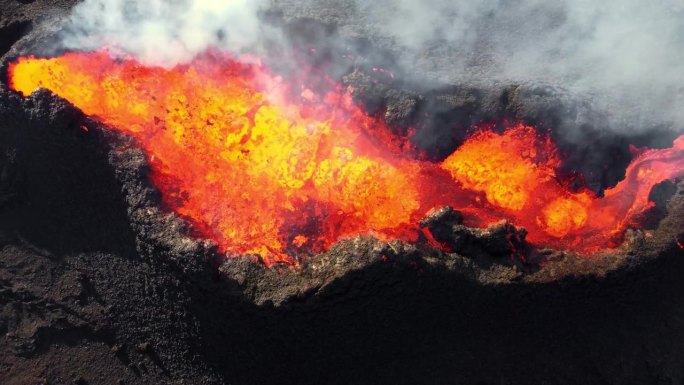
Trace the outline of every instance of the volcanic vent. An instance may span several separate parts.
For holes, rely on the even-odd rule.
[[[681,383],[684,348],[684,138],[668,102],[671,71],[664,88],[658,76],[639,77],[632,67],[627,80],[600,67],[616,63],[603,57],[590,56],[594,78],[580,66],[580,77],[613,94],[629,79],[648,79],[638,94],[627,94],[619,102],[643,102],[639,120],[582,87],[565,88],[578,72],[558,74],[572,54],[596,54],[591,38],[605,32],[603,12],[592,18],[590,31],[575,24],[576,4],[477,2],[475,13],[453,12],[453,1],[427,0],[430,6],[398,0],[384,9],[368,1],[275,0],[266,13],[250,15],[262,2],[230,2],[241,7],[236,17],[222,20],[223,2],[86,2],[69,16],[70,30],[56,18],[25,22],[54,10],[42,2],[0,2],[19,22],[2,46],[11,48],[0,62],[0,383],[180,384],[272,383],[331,384],[404,383],[525,384]],[[538,46],[548,48],[548,41],[517,39],[522,32],[549,30],[550,52],[543,57],[549,71],[535,72],[533,82],[496,78],[531,65],[526,56]],[[438,22],[421,24],[420,32],[403,22],[393,41],[381,34],[394,29],[407,7],[412,24],[427,14]],[[457,45],[438,20],[465,26],[477,19]],[[555,44],[558,37],[578,32],[587,44]],[[259,27],[271,33],[269,41],[255,41]],[[238,37],[224,24],[248,28]],[[214,45],[192,44],[206,38]]]
[[[653,206],[648,196],[655,185],[684,175],[684,136],[675,140],[671,149],[641,150],[627,168],[625,178],[600,197],[583,185],[573,186],[557,173],[563,159],[549,133],[521,123],[505,122],[497,132],[494,124],[479,124],[461,145],[443,160],[433,161],[412,146],[410,135],[396,135],[382,119],[368,116],[352,99],[346,89],[330,80],[328,90],[316,91],[273,74],[260,64],[248,64],[218,52],[207,52],[187,64],[167,69],[141,64],[130,58],[114,59],[106,52],[68,53],[54,59],[22,58],[9,66],[10,86],[26,96],[39,87],[51,89],[112,129],[131,135],[147,153],[153,169],[151,176],[161,191],[165,204],[195,225],[202,235],[214,240],[228,255],[259,255],[268,265],[322,252],[341,239],[370,234],[384,240],[435,241],[429,228],[419,229],[418,222],[429,212],[448,206],[463,214],[465,225],[482,228],[504,220],[527,229],[527,240],[536,246],[570,250],[587,256],[619,245],[627,228],[639,226],[637,219]]]

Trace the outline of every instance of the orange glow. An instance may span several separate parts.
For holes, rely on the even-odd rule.
[[[630,224],[630,218],[648,208],[648,193],[655,183],[681,175],[684,168],[684,138],[678,139],[670,150],[647,150],[627,169],[627,178],[600,200],[585,190],[574,194],[556,178],[555,170],[561,162],[554,144],[547,135],[538,133],[531,127],[517,123],[501,134],[482,128],[440,164],[412,159],[403,151],[408,139],[393,137],[383,121],[367,116],[338,85],[322,95],[277,77],[258,64],[244,64],[224,55],[208,53],[187,64],[168,69],[144,66],[131,59],[113,59],[106,53],[69,53],[55,59],[22,58],[10,65],[10,86],[26,96],[41,86],[51,90],[114,129],[134,137],[148,155],[152,168],[151,177],[162,193],[165,204],[194,224],[203,235],[216,241],[223,251],[234,255],[258,254],[268,263],[293,261],[292,257],[323,251],[341,238],[370,233],[382,239],[418,240],[417,222],[429,209],[449,205],[464,212],[467,225],[481,226],[504,219],[528,229],[530,242],[588,253],[610,246]]]
[[[555,170],[560,164],[555,145],[547,135],[540,135],[531,127],[519,125],[499,135],[491,131],[479,131],[443,162],[442,167],[450,172],[453,178],[461,182],[465,188],[485,193],[487,200],[497,206],[513,213],[518,217],[525,216],[528,221],[534,221],[547,234],[560,238],[582,227],[586,222],[592,199],[588,192],[572,194],[556,180]]]
[[[555,169],[560,163],[551,143],[545,146],[546,153],[538,153],[535,143],[538,141],[536,131],[530,127],[519,127],[499,135],[491,131],[478,131],[454,153],[443,162],[442,167],[451,173],[454,179],[461,181],[464,187],[472,190],[484,192],[490,202],[502,208],[519,211],[525,207],[535,191],[542,186],[553,181]],[[538,159],[545,155],[547,159]]]

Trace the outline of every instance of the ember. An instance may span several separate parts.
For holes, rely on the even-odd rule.
[[[106,53],[69,53],[54,59],[23,58],[10,66],[10,86],[26,96],[41,86],[51,90],[114,129],[133,136],[151,159],[153,182],[161,189],[165,204],[196,225],[203,235],[215,240],[229,254],[258,254],[268,263],[293,261],[292,256],[321,252],[341,238],[370,233],[380,238],[417,241],[420,231],[417,223],[430,210],[448,205],[464,213],[467,226],[483,226],[504,219],[529,230],[528,241],[546,246],[570,249],[587,255],[618,243],[623,232],[632,224],[632,218],[649,207],[648,194],[656,183],[684,175],[684,137],[678,138],[671,149],[643,150],[628,168],[625,179],[599,199],[588,190],[572,191],[555,173],[562,160],[549,136],[523,124],[513,124],[501,135],[486,127],[478,129],[461,147],[439,164],[415,159],[406,150],[409,138],[394,138],[384,122],[366,115],[339,85],[319,94],[304,85],[292,84],[257,64],[245,64],[223,54],[207,53],[189,63],[169,69],[144,66],[131,59],[114,60]]]

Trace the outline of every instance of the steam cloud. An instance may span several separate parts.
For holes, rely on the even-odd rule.
[[[295,10],[330,15],[330,21],[344,24],[343,34],[370,36],[397,54],[397,61],[390,64],[404,69],[405,73],[418,73],[437,82],[455,84],[484,82],[550,84],[590,98],[595,106],[613,114],[611,126],[642,127],[653,121],[672,121],[679,130],[684,124],[684,51],[684,5],[680,0],[661,0],[653,2],[638,0],[522,0],[456,0],[357,0],[335,1],[300,0],[241,0],[219,1],[197,0],[86,0],[75,8],[64,42],[68,48],[95,49],[105,46],[115,46],[147,62],[170,64],[185,61],[209,47],[238,52],[258,50],[267,34],[277,34],[260,19],[259,10],[274,6],[286,13]],[[280,34],[279,41],[287,40]]]
[[[231,0],[223,1],[201,0],[86,0],[75,7],[63,38],[65,47],[86,50],[92,50],[107,47],[134,55],[142,61],[150,64],[171,65],[190,60],[196,55],[211,47],[237,52],[256,45],[262,36],[262,27],[257,13],[266,1],[259,0]]]
[[[477,82],[483,79],[503,82],[544,83],[562,87],[585,96],[593,96],[593,105],[614,113],[614,123],[639,126],[655,119],[669,119],[681,126],[684,122],[684,26],[684,3],[678,0],[662,0],[654,2],[635,0],[608,0],[599,2],[590,0],[526,0],[522,1],[496,0],[467,1],[431,0],[359,1],[360,7],[377,31],[405,48],[404,63],[412,63],[416,67],[439,63],[431,75],[442,82],[457,83],[465,80]]]

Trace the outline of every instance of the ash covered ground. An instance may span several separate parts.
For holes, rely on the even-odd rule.
[[[653,194],[660,221],[652,223],[648,232],[630,232],[624,245],[611,254],[586,259],[551,250],[529,250],[528,263],[512,258],[507,229],[503,225],[484,231],[460,227],[458,214],[442,209],[422,223],[458,252],[448,253],[421,246],[363,238],[341,242],[326,253],[303,262],[299,269],[280,266],[268,269],[255,258],[224,259],[210,242],[193,239],[189,226],[162,207],[159,193],[145,176],[149,169],[144,155],[130,139],[107,131],[68,103],[43,90],[26,99],[8,90],[3,74],[0,95],[0,377],[2,384],[189,384],[349,383],[550,384],[675,384],[684,383],[684,253],[674,241],[684,238],[684,184],[663,184]],[[464,139],[457,129],[482,120],[509,118],[547,127],[580,125],[579,120],[558,119],[569,112],[600,123],[603,117],[586,103],[549,86],[443,84],[426,88],[398,81],[377,82],[366,75],[374,60],[368,59],[367,67],[331,69],[343,82],[363,91],[356,96],[371,114],[381,110],[398,131],[422,121],[422,145],[431,147],[437,157],[448,153]],[[374,54],[386,45],[355,34],[344,5],[282,1],[283,11],[268,16],[327,61],[340,53],[316,40],[322,34],[341,34],[341,38]],[[668,133],[623,137],[602,130],[597,126],[581,125],[595,140],[588,144],[565,143],[573,157],[565,165],[579,170],[604,170],[586,182],[597,192],[619,180],[630,158],[629,145],[667,146]],[[4,71],[8,60],[51,40],[51,18],[67,13],[73,2],[5,1],[1,1],[0,46]]]

